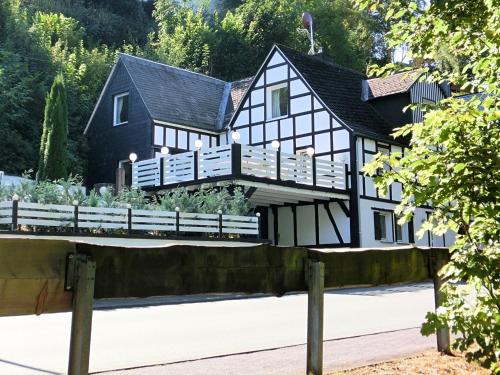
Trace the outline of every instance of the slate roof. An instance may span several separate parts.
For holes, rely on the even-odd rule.
[[[418,71],[412,71],[406,72],[397,73],[393,75],[385,77],[367,79],[364,89],[367,91],[363,93],[363,98],[370,99],[387,96],[395,94],[407,92],[419,77],[422,73]]]
[[[229,97],[229,84],[221,80],[167,65],[126,54],[120,54],[120,61],[124,64],[153,119],[183,125],[214,131],[218,131],[222,128],[226,107],[226,103]]]
[[[392,131],[392,126],[386,121],[381,116],[369,103],[362,100],[362,83],[367,77],[361,73],[338,65],[317,56],[309,56],[284,46],[278,45],[279,49],[297,69],[314,91],[332,112],[336,115],[349,127],[354,131],[369,136],[387,137]]]

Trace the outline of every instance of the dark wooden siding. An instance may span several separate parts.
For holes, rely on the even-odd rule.
[[[404,124],[412,123],[412,111],[409,109],[403,113],[404,108],[411,103],[409,93],[403,93],[370,100],[370,104],[379,112],[382,117],[394,127],[398,127]]]
[[[147,110],[126,69],[119,61],[100,102],[88,131],[89,155],[88,161],[87,186],[91,187],[97,183],[114,183],[116,170],[119,160],[125,160],[132,151],[138,155],[138,160],[147,159],[153,156],[151,127],[152,122]],[[129,112],[128,123],[121,125],[113,126],[113,116],[114,96],[129,91]]]

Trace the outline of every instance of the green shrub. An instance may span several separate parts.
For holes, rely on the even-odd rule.
[[[126,208],[129,204],[132,209],[146,209],[172,211],[177,207],[183,212],[216,214],[220,209],[224,214],[239,215],[248,215],[251,209],[241,187],[234,187],[232,195],[227,188],[217,189],[202,189],[194,193],[183,187],[168,191],[160,191],[157,195],[150,198],[146,196],[143,190],[132,188],[125,188],[115,195],[111,187],[98,192],[93,188],[86,197],[81,178],[77,176],[70,176],[66,179],[33,181],[29,179],[31,170],[22,176],[26,178],[18,186],[0,185],[0,201],[11,200],[16,193],[21,201],[48,204],[72,205],[76,202],[82,206],[111,208],[118,207]]]

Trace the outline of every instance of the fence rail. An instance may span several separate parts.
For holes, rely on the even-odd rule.
[[[232,178],[243,176],[252,176],[277,181],[290,181],[300,185],[343,190],[348,190],[346,164],[303,155],[288,154],[273,150],[247,145],[232,144],[209,148],[203,148],[199,150],[133,163],[133,186],[142,187],[152,187],[175,184],[183,182],[196,181],[213,177],[227,176]]]
[[[0,224],[7,225],[14,231],[19,230],[25,227],[70,229],[74,232],[79,232],[83,229],[90,230],[123,230],[130,234],[135,233],[154,232],[155,234],[174,233],[178,235],[188,233],[205,234],[218,234],[221,238],[222,234],[241,235],[247,235],[261,237],[259,216],[246,216],[198,213],[191,213],[175,211],[145,210],[126,208],[110,208],[45,204],[16,201],[0,202]]]
[[[184,153],[170,156],[163,158],[163,184],[165,185],[187,181],[192,181],[195,177],[195,156],[194,152],[187,152],[189,153]]]
[[[303,155],[285,154],[281,154],[281,180],[289,180],[295,182],[299,184],[309,185],[313,185],[313,160],[311,157]]]
[[[231,145],[225,145],[216,147],[204,149],[200,149],[198,152],[198,174],[199,178],[205,178],[219,176],[230,175],[232,171]]]
[[[160,186],[160,159],[150,159],[134,163],[132,174],[132,184],[139,187],[148,186]]]

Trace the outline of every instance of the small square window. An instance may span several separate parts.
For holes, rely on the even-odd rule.
[[[114,98],[114,112],[113,125],[118,125],[123,124],[128,122],[128,112],[129,107],[128,102],[128,98],[129,96],[127,92],[123,94],[117,95]]]
[[[268,96],[268,101],[267,116],[269,119],[282,117],[288,115],[289,110],[288,106],[289,102],[289,92],[287,84],[282,84],[267,88]]]

